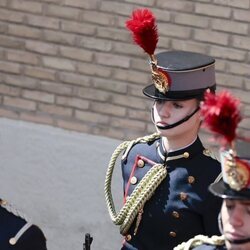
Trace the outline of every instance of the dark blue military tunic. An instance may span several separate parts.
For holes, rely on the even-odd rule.
[[[208,244],[203,244],[194,248],[191,249],[194,250],[226,250],[226,249],[225,245],[221,246],[212,245]]]
[[[146,143],[139,143],[133,146],[122,163],[122,175],[123,173],[125,195],[130,195],[136,186],[154,163],[166,164],[168,174],[157,189],[149,201],[147,201],[144,207],[141,221],[136,235],[134,235],[135,221],[130,228],[123,245],[122,249],[138,250],[171,250],[179,244],[193,237],[198,234],[204,234],[210,236],[219,233],[217,218],[221,205],[221,200],[215,197],[208,192],[208,187],[218,176],[221,170],[220,163],[212,158],[203,147],[199,138],[191,145],[183,149],[168,153],[167,157],[163,146],[162,139],[158,138],[152,142]]]
[[[0,249],[3,250],[46,250],[46,240],[44,235],[42,231],[38,227],[27,222],[26,220],[19,216],[6,209],[6,202],[0,199]]]

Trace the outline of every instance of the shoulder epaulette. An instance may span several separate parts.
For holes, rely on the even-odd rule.
[[[26,216],[19,211],[11,205],[5,200],[0,199],[0,206],[7,210],[10,213],[16,216],[21,218],[26,222],[21,229],[17,232],[15,236],[9,239],[9,242],[11,245],[15,245],[19,239],[32,225],[32,223],[27,220]]]
[[[203,154],[216,160],[219,162],[220,162],[219,156],[213,151],[211,150],[206,148],[206,149],[203,150]],[[222,173],[220,173],[214,181],[214,183],[217,183],[222,177]]]
[[[213,150],[206,148],[203,150],[203,154],[216,160],[219,162],[220,162],[220,160],[218,154],[216,154]]]
[[[142,137],[140,137],[136,139],[129,141],[123,143],[126,143],[126,147],[123,148],[126,149],[122,157],[122,160],[126,159],[129,152],[134,145],[138,143],[145,143],[156,140],[156,139],[160,137],[159,133],[153,133],[153,134]]]

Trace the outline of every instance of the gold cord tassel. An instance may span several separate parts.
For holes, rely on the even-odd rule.
[[[143,211],[143,207],[139,209],[138,215],[136,221],[136,223],[134,231],[134,235],[136,235],[138,230],[138,228],[140,224],[142,217]]]

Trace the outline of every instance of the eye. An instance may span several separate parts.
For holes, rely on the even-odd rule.
[[[248,203],[245,207],[246,212],[249,216],[250,214],[250,205]]]
[[[157,100],[154,102],[158,105],[162,105],[166,102],[163,100],[159,100],[161,99]]]
[[[173,106],[177,109],[179,109],[183,108],[183,105],[181,103],[177,102],[173,102]]]
[[[235,205],[235,203],[229,200],[225,202],[227,203],[225,205],[228,210],[230,210],[234,209]]]
[[[246,211],[247,209],[247,214],[250,215],[250,207],[247,207]]]
[[[235,206],[231,204],[227,204],[226,207],[228,210],[232,210],[234,207]]]

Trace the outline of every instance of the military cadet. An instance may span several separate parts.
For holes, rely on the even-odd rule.
[[[219,219],[220,228],[223,235],[221,236],[216,236],[208,237],[203,235],[199,235],[180,245],[173,250],[186,250],[190,249],[199,250],[248,250],[250,249],[250,187],[249,183],[250,169],[250,159],[234,157],[230,151],[227,152],[224,152],[226,159],[223,163],[222,170],[223,168],[223,179],[216,183],[212,184],[209,189],[215,195],[223,198],[223,202]],[[226,171],[233,160],[233,164],[234,170],[240,178],[232,179],[231,171]],[[241,189],[242,184],[241,182],[246,180],[247,177],[248,185]],[[236,190],[236,185],[238,186]]]
[[[46,250],[46,239],[43,233],[40,228],[27,221],[23,215],[22,215],[5,200],[0,199],[0,249],[3,250]]]
[[[219,233],[217,219],[221,204],[220,200],[208,192],[208,187],[217,177],[220,173],[220,165],[218,161],[212,158],[208,150],[204,148],[198,136],[200,125],[200,116],[199,103],[205,91],[214,91],[216,86],[215,75],[215,60],[207,55],[184,51],[166,51],[153,55],[149,51],[152,77],[153,83],[143,89],[143,94],[153,100],[152,113],[152,121],[157,129],[155,134],[122,143],[114,152],[110,161],[106,176],[105,187],[105,195],[108,209],[112,220],[115,224],[120,225],[120,233],[125,236],[122,249],[139,250],[171,250],[184,240],[199,234],[213,235]],[[116,160],[121,152],[123,152],[121,165],[124,189],[124,204],[120,212],[116,213],[111,191],[111,180]],[[133,13],[134,17],[150,16],[151,12],[147,10],[139,10]],[[143,22],[149,24],[153,20]]]
[[[219,225],[222,235],[209,237],[202,235],[198,235],[188,241],[174,248],[174,250],[186,250],[190,249],[201,250],[211,250],[215,249],[226,250],[250,250],[250,162],[249,153],[247,158],[238,156],[234,147],[235,143],[234,141],[236,137],[235,132],[237,125],[241,119],[235,108],[232,108],[232,104],[238,106],[233,96],[230,97],[229,93],[223,92],[216,101],[214,97],[209,97],[209,102],[212,104],[205,108],[206,110],[206,118],[210,128],[213,132],[217,131],[222,137],[229,136],[222,144],[221,155],[222,179],[219,181],[210,185],[209,189],[212,194],[223,199],[223,202],[219,218]],[[220,116],[224,113],[226,117],[215,118],[214,111]],[[223,123],[228,128],[227,130],[223,127]],[[217,129],[219,124],[222,128]],[[218,120],[219,122],[214,122],[214,120]],[[227,103],[231,103],[229,107]],[[217,125],[214,126],[211,122]]]

